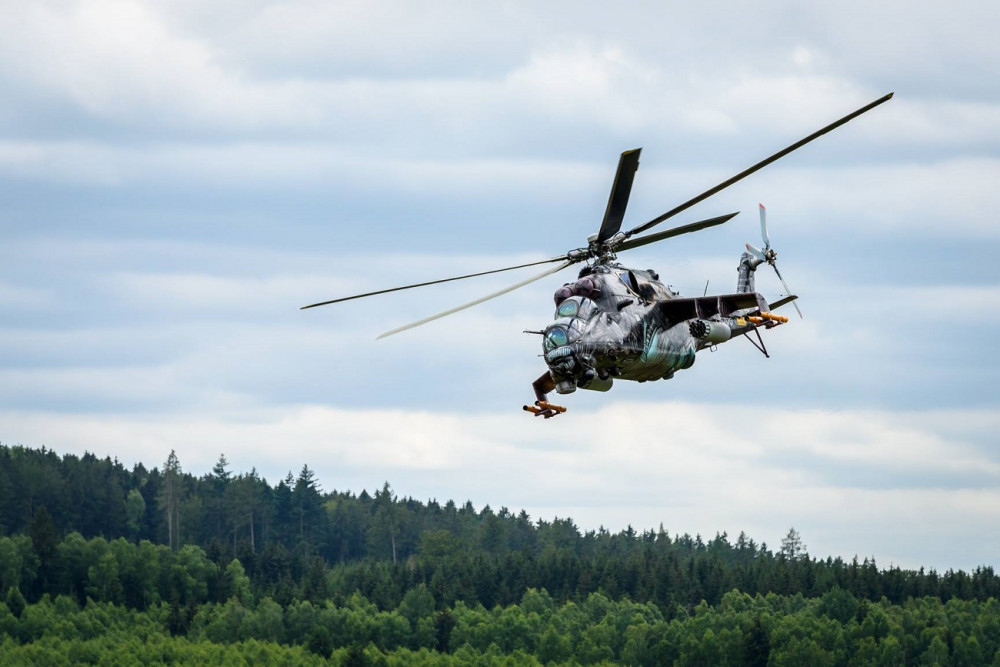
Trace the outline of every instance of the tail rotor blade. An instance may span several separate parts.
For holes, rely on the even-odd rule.
[[[770,248],[769,238],[767,233],[766,216],[766,208],[761,202],[759,205],[761,232],[762,239],[764,243],[764,249],[766,250]]]
[[[763,262],[768,260],[763,251],[748,243],[745,246],[748,252],[755,257]]]
[[[793,294],[789,287],[783,278],[781,274],[776,265],[777,264],[772,263],[771,265],[779,279],[785,291],[786,295],[790,296]],[[797,312],[800,318],[804,318],[803,317],[802,313],[796,301],[792,301],[792,304]]]

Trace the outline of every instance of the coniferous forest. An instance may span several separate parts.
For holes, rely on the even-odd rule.
[[[388,483],[371,494],[322,490],[309,467],[272,485],[254,472],[233,473],[224,457],[202,478],[185,473],[173,452],[160,467],[127,469],[115,460],[0,445],[0,664],[259,663],[363,665],[882,665],[1000,665],[1000,578],[986,565],[971,572],[881,568],[872,560],[812,557],[793,528],[775,551],[749,537],[672,535],[666,530],[580,531],[569,518],[546,521],[503,508],[397,497]]]

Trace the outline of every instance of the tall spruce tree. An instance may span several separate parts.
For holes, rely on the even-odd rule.
[[[160,493],[157,499],[160,510],[164,513],[168,536],[168,544],[171,550],[177,550],[179,543],[180,511],[182,488],[181,466],[174,450],[171,451],[164,465],[163,478]]]

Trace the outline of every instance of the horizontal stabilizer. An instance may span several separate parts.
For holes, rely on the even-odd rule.
[[[790,295],[770,304],[769,309],[773,311],[797,299],[797,295]]]

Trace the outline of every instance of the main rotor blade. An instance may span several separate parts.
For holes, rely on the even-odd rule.
[[[573,261],[565,261],[564,263],[539,274],[498,291],[464,304],[389,331],[380,334],[376,339],[381,339],[422,325],[458,312],[515,290],[570,266],[577,262]]]
[[[622,242],[615,247],[615,251],[622,251],[645,245],[668,238],[700,230],[705,228],[722,224],[739,214],[739,212],[732,213],[701,221],[677,227],[643,237],[632,239],[628,239]]]
[[[627,238],[643,232],[713,195],[821,136],[835,129],[892,98],[893,92],[884,96],[845,116],[782,150],[759,162],[745,170],[656,218],[633,229],[626,233]]]
[[[596,242],[601,243],[612,237],[620,230],[632,187],[635,173],[638,167],[641,148],[637,148],[622,153],[602,224]]]
[[[386,289],[316,303],[301,307],[300,309],[307,309],[376,295],[459,280],[533,266],[549,263],[565,261],[567,256],[562,256],[543,260],[499,269],[480,272],[459,276]]]

